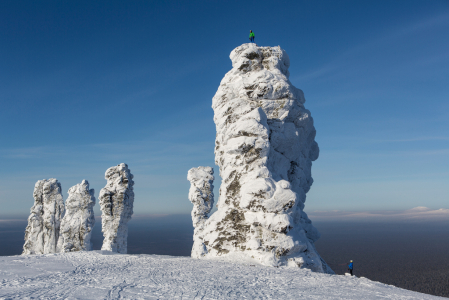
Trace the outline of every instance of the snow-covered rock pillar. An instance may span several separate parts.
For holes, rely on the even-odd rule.
[[[83,179],[82,183],[76,185],[70,188],[68,192],[69,194],[65,206],[66,210],[65,215],[61,222],[59,248],[64,252],[69,252],[86,250],[88,251],[92,250],[91,235],[95,222],[93,207],[94,207],[96,200],[94,194],[94,189],[89,189],[89,182]]]
[[[316,133],[310,113],[304,106],[305,99],[302,91],[294,87],[288,79],[289,57],[280,47],[259,47],[254,44],[243,44],[232,51],[230,56],[233,68],[225,75],[213,99],[214,118],[217,132],[215,150],[215,162],[219,166],[222,179],[219,199],[217,205],[218,210],[205,221],[204,228],[198,235],[198,240],[202,240],[206,251],[205,257],[243,256],[269,266],[285,265],[292,267],[308,268],[318,272],[333,273],[315,249],[314,242],[319,238],[319,234],[303,210],[307,192],[312,184],[311,170],[312,162],[318,158],[319,149],[315,139]]]
[[[101,249],[121,253],[127,253],[128,222],[131,218],[133,211],[134,194],[133,189],[133,176],[128,168],[127,164],[122,163],[115,167],[111,167],[106,171],[105,176],[107,183],[105,187],[100,191],[99,202],[102,213],[102,230],[104,237],[103,245]]]
[[[191,185],[189,192],[189,199],[193,204],[193,208],[191,213],[194,230],[194,242],[191,253],[193,257],[198,258],[202,256],[207,252],[199,233],[202,231],[205,220],[206,221],[214,203],[213,184],[214,178],[213,173],[213,168],[201,166],[197,168],[193,168],[188,171],[187,179],[190,181]]]
[[[64,214],[64,206],[63,197],[61,193],[61,184],[55,179],[44,179],[36,182],[33,194],[34,200],[34,205],[32,206],[28,220],[28,225],[25,231],[25,242],[23,248],[23,254],[39,254],[56,253],[60,252],[58,245],[60,230],[60,226],[61,220]]]

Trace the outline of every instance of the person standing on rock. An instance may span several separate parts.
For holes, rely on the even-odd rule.
[[[254,31],[253,33],[251,29],[250,31],[249,38],[251,43],[254,43],[255,37]]]
[[[350,265],[349,263],[348,269],[352,277],[353,275],[353,260],[350,260]]]

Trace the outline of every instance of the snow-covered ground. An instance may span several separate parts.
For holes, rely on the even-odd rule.
[[[213,260],[200,260],[187,257],[178,257],[151,255],[137,255],[115,254],[105,251],[92,251],[39,255],[17,256],[0,256],[0,299],[154,299],[334,299],[444,299],[439,297],[418,293],[371,281],[364,278],[316,273],[306,269],[288,268],[277,268],[248,264],[243,261],[235,263]]]

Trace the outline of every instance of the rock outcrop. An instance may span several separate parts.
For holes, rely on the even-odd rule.
[[[288,79],[289,57],[280,47],[259,47],[254,44],[245,44],[233,50],[230,56],[233,68],[225,75],[213,99],[214,119],[217,131],[215,153],[215,162],[219,166],[222,179],[219,199],[217,205],[218,210],[207,219],[196,234],[196,241],[201,242],[204,250],[199,256],[197,251],[191,253],[199,257],[238,257],[257,261],[265,265],[274,266],[286,265],[292,267],[308,268],[317,272],[334,273],[316,251],[314,243],[320,236],[303,210],[307,192],[312,184],[311,170],[312,162],[318,158],[319,149],[315,139],[316,133],[310,113],[304,106],[305,99],[302,91],[294,87]]]
[[[61,184],[55,179],[44,179],[36,182],[33,194],[34,200],[34,204],[31,209],[25,233],[25,242],[23,248],[23,254],[40,254],[57,253],[61,251],[58,245],[60,230],[60,226],[61,220],[64,215],[64,206],[63,197],[61,193]]]
[[[201,166],[197,168],[193,168],[188,171],[187,179],[190,181],[191,185],[189,192],[189,199],[193,204],[193,209],[191,213],[193,226],[195,230],[194,233],[194,244],[192,248],[192,257],[200,257],[207,252],[201,239],[198,238],[198,233],[202,231],[205,220],[206,221],[214,203],[213,184],[214,179],[212,167],[203,167]]]
[[[131,218],[133,211],[134,194],[133,189],[133,176],[128,168],[127,164],[122,163],[115,167],[111,167],[106,171],[105,176],[107,183],[105,187],[100,191],[99,202],[102,213],[102,230],[104,237],[103,245],[101,249],[121,253],[127,253],[128,222]]]
[[[59,246],[62,252],[69,252],[86,250],[88,251],[92,250],[91,235],[95,222],[93,207],[94,207],[96,200],[94,194],[94,189],[89,189],[89,182],[83,179],[82,183],[75,185],[68,190],[69,195],[66,201],[65,206],[66,211],[64,217],[61,222]]]

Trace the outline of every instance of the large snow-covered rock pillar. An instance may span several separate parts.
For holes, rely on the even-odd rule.
[[[122,163],[117,166],[109,168],[104,175],[107,182],[106,186],[100,191],[99,202],[102,213],[102,230],[104,237],[103,245],[101,249],[121,253],[127,253],[128,222],[131,218],[133,211],[134,194],[133,189],[133,176],[128,168],[127,164]]]
[[[333,273],[315,249],[314,242],[319,238],[319,234],[303,210],[306,196],[312,184],[311,170],[312,162],[318,158],[319,149],[315,139],[316,133],[310,113],[304,106],[305,99],[302,91],[294,87],[288,79],[290,62],[287,53],[279,47],[259,47],[254,44],[243,44],[232,51],[230,56],[233,68],[225,75],[213,99],[214,118],[217,132],[215,150],[215,162],[219,166],[222,179],[219,199],[217,205],[218,210],[205,221],[200,232],[195,233],[204,248],[203,257],[236,256],[255,260],[265,265],[274,266],[284,265],[292,267],[308,268],[318,272]]]
[[[56,253],[60,252],[60,248],[58,247],[58,243],[60,236],[60,226],[61,220],[64,215],[64,206],[63,197],[61,193],[61,186],[57,179],[52,178],[47,180],[40,180],[36,182],[33,194],[34,200],[34,205],[32,206],[28,220],[28,225],[25,231],[25,242],[23,248],[23,254],[39,254]]]
[[[69,195],[65,205],[66,211],[64,217],[61,222],[59,248],[64,252],[69,252],[86,250],[88,251],[92,250],[91,235],[95,222],[93,207],[96,201],[94,194],[94,189],[89,189],[89,185],[88,181],[84,180],[80,183],[70,188],[68,192]]]
[[[192,248],[192,257],[198,258],[202,256],[207,252],[202,240],[199,237],[198,233],[202,231],[205,220],[206,221],[214,203],[213,184],[214,178],[213,173],[213,168],[201,166],[197,168],[193,168],[188,171],[187,179],[190,181],[191,185],[189,192],[189,199],[193,204],[193,209],[191,213],[194,230],[194,244]]]

